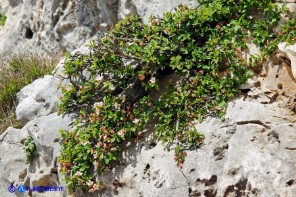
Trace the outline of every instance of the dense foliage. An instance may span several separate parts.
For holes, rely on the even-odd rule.
[[[67,57],[65,65],[65,73],[68,77],[70,84],[62,88],[63,92],[60,108],[60,113],[69,113],[74,112],[79,114],[76,124],[76,128],[71,131],[60,131],[63,138],[61,158],[59,158],[61,171],[65,173],[65,179],[69,187],[73,189],[79,186],[91,192],[99,189],[99,176],[110,170],[115,161],[119,160],[122,151],[121,144],[132,138],[145,128],[148,123],[155,122],[156,137],[163,142],[176,145],[176,162],[181,169],[186,156],[185,150],[198,147],[204,141],[204,136],[195,129],[195,124],[203,120],[207,116],[218,116],[223,119],[227,102],[239,93],[238,86],[244,83],[252,74],[252,70],[257,72],[262,64],[265,55],[272,52],[276,45],[271,40],[279,40],[279,34],[272,32],[279,19],[280,9],[269,0],[202,0],[198,8],[194,9],[182,5],[177,8],[174,13],[165,13],[163,18],[151,18],[150,24],[143,24],[138,16],[132,16],[120,22],[108,33],[90,45],[91,52],[87,54],[75,54]],[[247,48],[246,41],[252,36],[253,42],[261,47],[263,56],[252,56],[248,59],[243,58],[243,51]],[[165,87],[161,87],[165,75],[168,80]]]

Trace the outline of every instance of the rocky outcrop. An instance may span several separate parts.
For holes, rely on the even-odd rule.
[[[296,137],[295,93],[296,85],[292,80],[291,69],[283,59],[275,57],[275,60],[264,66],[260,75],[256,76],[243,87],[241,96],[228,104],[225,122],[215,118],[208,118],[203,123],[196,125],[198,131],[203,132],[206,138],[205,142],[199,149],[187,152],[188,156],[184,164],[183,172],[179,171],[173,159],[174,155],[173,147],[168,148],[153,138],[153,129],[146,132],[142,138],[127,145],[118,166],[101,178],[101,182],[105,185],[106,189],[101,196],[159,196],[292,196],[296,193],[295,153],[296,147],[295,141]],[[48,111],[46,106],[54,106],[60,93],[56,91],[59,83],[62,67],[62,61],[57,68],[55,76],[46,76],[25,87],[19,94],[19,104],[17,109],[21,109],[27,105],[27,113],[21,113],[25,124],[22,129],[9,128],[0,138],[0,183],[5,192],[10,183],[34,186],[41,185],[63,185],[56,161],[60,148],[58,130],[70,128],[73,120],[69,117],[62,117]],[[29,135],[33,137],[40,155],[29,164],[25,164],[25,158],[22,145],[26,136]],[[99,194],[83,194],[77,193],[77,196],[96,196]],[[87,53],[87,48],[83,46],[78,51]],[[36,101],[39,97],[45,99],[40,104]],[[48,192],[41,195],[50,195]],[[38,113],[33,113],[36,108]],[[56,193],[57,196],[63,193]],[[26,102],[27,98],[31,102]]]
[[[233,120],[229,119],[223,122],[214,118],[208,119],[202,124],[197,126],[199,131],[203,131],[206,137],[205,143],[202,147],[195,151],[189,151],[187,159],[184,165],[184,169],[183,173],[179,171],[173,160],[174,150],[165,150],[164,146],[159,143],[156,145],[152,138],[146,137],[140,143],[131,145],[133,147],[124,155],[120,165],[106,181],[111,188],[105,196],[109,196],[116,193],[120,196],[168,196],[292,196],[296,193],[296,188],[294,184],[296,175],[295,172],[295,154],[293,150],[292,144],[288,145],[287,139],[294,139],[296,126],[291,119],[281,120],[282,124],[274,123],[267,123],[262,119],[253,119],[249,120],[237,115],[242,113],[241,106],[245,106],[251,103],[241,100],[237,100],[230,104],[230,106],[234,105],[232,109],[227,112],[228,116],[237,116],[238,119]],[[262,118],[272,119],[277,110],[272,110],[273,106],[268,106],[270,113],[266,112]],[[262,113],[266,110],[266,105],[253,103]],[[256,115],[256,111],[252,112],[248,111],[249,116]],[[245,121],[240,121],[241,117]]]
[[[64,190],[66,188],[61,182],[59,173],[57,169],[57,157],[60,153],[60,142],[59,129],[67,129],[71,127],[70,125],[74,120],[69,116],[62,117],[57,115],[55,112],[49,115],[36,118],[28,123],[21,129],[8,128],[0,137],[0,148],[1,146],[0,155],[0,173],[1,171],[0,182],[1,193],[5,195],[9,195],[8,188],[11,184],[29,186],[32,188],[35,186],[64,186]],[[27,164],[25,162],[26,157],[23,149],[25,138],[30,135],[34,140],[37,147],[38,155],[34,160]],[[16,191],[13,195],[22,196],[25,194]],[[63,196],[63,192],[56,192],[54,196]],[[52,196],[52,192],[45,195],[39,195],[44,196]]]
[[[31,84],[27,86],[20,91],[17,96],[18,100],[18,104],[16,110],[16,114],[17,120],[24,124],[33,119],[42,116],[48,115],[57,111],[57,105],[59,101],[59,96],[61,95],[61,91],[59,87],[60,80],[59,79],[49,75],[48,75],[43,78],[38,79]]]
[[[111,196],[117,194],[117,196],[217,196],[254,196],[258,197],[279,196],[293,197],[296,193],[295,153],[296,147],[295,141],[296,137],[296,120],[295,109],[291,107],[291,103],[295,103],[295,95],[296,83],[291,83],[292,79],[288,72],[289,66],[284,62],[277,64],[270,64],[264,68],[261,76],[254,77],[250,82],[248,89],[243,89],[243,94],[238,98],[228,104],[225,121],[215,118],[208,118],[200,124],[196,125],[197,130],[205,134],[205,142],[199,149],[187,152],[188,156],[184,164],[183,172],[179,171],[173,159],[174,155],[173,148],[167,149],[163,144],[156,142],[153,136],[153,130],[148,131],[139,142],[135,141],[126,146],[127,152],[123,154],[120,164],[113,171],[102,178],[102,182],[108,187],[103,196]]]
[[[184,164],[183,172],[179,170],[174,161],[174,147],[168,147],[156,141],[153,129],[149,129],[141,138],[133,141],[125,146],[119,165],[109,173],[101,177],[101,181],[106,189],[100,196],[187,196],[258,196],[262,197],[279,196],[295,197],[296,191],[296,142],[296,97],[295,93],[296,85],[290,65],[294,65],[292,58],[286,50],[288,48],[296,54],[296,47],[284,47],[280,44],[279,49],[281,53],[274,56],[269,63],[263,66],[262,72],[254,77],[241,87],[242,92],[240,96],[228,104],[225,121],[212,117],[207,118],[203,123],[196,125],[197,130],[205,134],[205,142],[198,150],[187,151],[188,157]],[[60,93],[58,86],[62,79],[63,59],[58,65],[54,75],[42,78],[22,89],[18,95],[17,116],[25,126],[21,129],[8,128],[0,137],[0,188],[1,194],[8,194],[7,188],[11,184],[22,184],[29,186],[51,185],[64,186],[56,160],[60,150],[60,144],[59,129],[71,129],[73,121],[73,116],[59,116],[56,112],[56,106]],[[147,20],[145,13],[160,13],[171,8],[164,3],[155,0],[150,2],[159,3],[159,9],[151,5],[143,5],[146,1],[139,1],[138,5],[133,4],[133,1],[121,0],[117,17],[121,18],[134,12],[142,13],[143,21]],[[34,139],[39,155],[32,162],[26,164],[23,148],[24,140],[29,134]],[[66,195],[67,191],[58,193],[33,193],[33,196],[61,196]],[[10,1],[9,7],[22,5],[22,1]],[[98,193],[90,194],[76,193],[76,196],[98,196]],[[249,48],[252,53],[258,53],[257,49],[250,43]],[[77,50],[85,53],[89,50],[84,46]],[[25,196],[17,192],[13,196]]]
[[[5,14],[7,17],[5,25],[2,28],[0,25],[0,53],[11,49],[22,50],[32,50],[45,53],[46,54],[63,53],[66,51],[71,51],[79,47],[88,39],[89,39],[99,31],[104,31],[111,25],[117,21],[117,1],[111,0],[90,0],[74,1],[64,0],[60,1],[54,0],[41,0],[37,1],[33,0],[4,0],[0,2],[0,12]]]
[[[71,52],[83,44],[98,32],[104,32],[113,24],[129,15],[138,13],[143,19],[144,22],[148,22],[149,15],[161,15],[163,12],[170,11],[180,3],[196,6],[196,1],[190,0],[180,0],[176,1],[162,0],[155,0],[151,1],[143,0],[139,1],[133,0],[84,0],[74,1],[64,0],[60,1],[56,0],[4,0],[0,2],[0,13],[5,14],[7,18],[4,26],[0,26],[0,54],[12,50],[30,50],[37,51],[44,54],[54,54],[58,53],[63,54],[67,51]]]

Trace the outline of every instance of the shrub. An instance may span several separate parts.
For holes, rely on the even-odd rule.
[[[26,156],[26,163],[30,163],[34,158],[34,157],[38,155],[38,153],[36,145],[32,137],[30,136],[28,136],[25,140],[24,145],[24,149]]]
[[[92,192],[99,189],[98,176],[110,171],[114,162],[118,161],[122,151],[121,144],[131,139],[149,123],[157,119],[155,127],[157,138],[163,142],[176,145],[176,161],[181,170],[186,156],[185,150],[198,147],[204,141],[204,136],[196,130],[194,125],[208,116],[218,116],[223,119],[227,102],[239,92],[238,87],[245,82],[252,74],[252,70],[258,70],[266,55],[274,50],[276,45],[270,45],[272,38],[278,41],[278,34],[273,32],[273,27],[278,23],[280,10],[269,0],[202,0],[198,8],[194,9],[182,5],[177,8],[174,13],[165,13],[163,18],[152,17],[149,25],[142,24],[139,16],[132,16],[120,22],[108,33],[90,45],[91,53],[86,55],[78,54],[66,57],[65,72],[71,84],[61,88],[64,94],[61,99],[60,112],[65,113],[75,112],[79,114],[76,124],[76,128],[71,132],[61,131],[63,141],[61,155],[59,159],[61,171],[65,174],[65,180],[70,189],[82,188]],[[242,57],[242,53],[246,48],[246,41],[251,34],[254,38],[253,42],[261,46],[262,56],[253,56],[247,60]],[[160,90],[159,84],[165,74],[170,78],[166,87]],[[160,97],[153,96],[156,92],[161,93]]]
[[[16,97],[17,92],[21,91],[21,88],[31,83],[38,78],[42,76],[51,72],[56,64],[57,61],[53,58],[49,57],[44,57],[33,52],[13,52],[5,54],[0,60],[0,133],[4,131],[8,126],[18,126],[14,113]]]
[[[6,21],[6,16],[5,15],[0,13],[0,26],[4,26]]]

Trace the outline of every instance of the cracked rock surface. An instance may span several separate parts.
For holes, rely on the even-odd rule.
[[[291,67],[292,58],[288,55],[283,54],[279,45],[280,53],[273,57],[268,64],[264,65],[261,73],[253,77],[241,88],[242,92],[238,98],[228,103],[225,122],[213,117],[205,120],[200,124],[196,125],[197,130],[205,134],[205,143],[198,150],[187,151],[188,156],[184,164],[183,172],[179,171],[174,160],[174,147],[167,147],[154,139],[152,126],[141,138],[124,145],[125,150],[117,167],[101,178],[101,182],[105,185],[106,189],[103,193],[76,193],[76,197],[85,196],[154,197],[178,196],[233,197],[241,196],[260,197],[296,197],[296,84]],[[22,89],[18,95],[19,102],[17,113],[24,126],[22,129],[8,128],[0,137],[0,193],[11,196],[30,196],[30,193],[20,193],[8,194],[7,189],[10,184],[23,184],[27,186],[54,185],[65,186],[59,173],[58,166],[56,159],[60,152],[60,144],[59,129],[71,129],[74,117],[68,116],[63,117],[56,114],[56,106],[59,94],[58,86],[63,65],[60,61],[55,76],[47,76]],[[149,6],[148,2],[159,3],[157,7],[162,7],[163,11],[170,8],[158,1],[140,0],[138,5],[132,5],[133,1],[121,0],[122,1],[94,1],[98,4],[104,2],[109,6],[119,2],[119,8],[118,17],[123,17],[137,11],[142,14],[143,20],[147,20],[144,10],[148,13],[158,8],[154,5]],[[23,150],[24,139],[30,135],[36,144],[39,155],[29,164],[25,163],[25,154]],[[2,9],[7,8],[7,13],[14,10],[8,10],[29,2],[29,0],[19,1],[2,1]],[[53,196],[53,193],[33,193],[32,197]],[[67,191],[60,193],[55,193],[54,196],[67,196]],[[84,46],[77,50],[88,52]],[[36,6],[41,2],[46,3],[47,1],[37,1]],[[68,9],[69,1],[63,8]],[[294,46],[289,49],[296,51]],[[255,47],[251,52],[256,53]],[[33,35],[32,42],[36,41]],[[73,45],[68,45],[70,49]]]
[[[0,190],[1,194],[9,194],[7,189],[12,182],[15,185],[23,184],[32,188],[35,186],[64,186],[60,179],[56,159],[60,152],[60,146],[59,129],[68,129],[73,120],[70,116],[64,116],[66,117],[58,116],[55,112],[49,115],[36,118],[28,123],[21,129],[8,128],[0,137]],[[32,137],[37,147],[38,155],[29,164],[25,163],[26,157],[23,149],[25,138],[30,135]],[[52,196],[52,193],[43,194],[39,194],[36,192],[35,196]],[[9,196],[24,196],[24,194],[22,193],[17,192]],[[56,196],[63,196],[63,193],[56,193]]]
[[[201,124],[196,125],[197,129],[205,134],[206,140],[202,147],[194,151],[187,151],[188,155],[184,165],[183,173],[180,172],[173,161],[174,150],[167,151],[162,144],[158,143],[153,147],[149,146],[153,140],[152,136],[147,136],[142,140],[143,146],[140,146],[141,143],[136,143],[129,148],[127,153],[123,155],[120,166],[113,171],[112,175],[106,176],[104,181],[110,185],[110,191],[103,196],[109,196],[117,192],[119,196],[234,196],[294,196],[296,193],[296,187],[295,183],[296,175],[295,163],[296,157],[295,149],[296,127],[295,120],[296,116],[289,111],[278,107],[273,104],[262,104],[254,102],[245,101],[241,98],[230,103],[226,121],[222,122],[218,119],[214,118],[209,118]],[[111,182],[118,179],[121,187],[116,187]],[[251,111],[248,106],[254,107]]]
[[[0,3],[0,12],[6,15],[7,19],[5,25],[0,27],[0,53],[3,53],[12,49],[17,50],[33,50],[40,53],[49,54],[61,53],[62,54],[67,51],[70,52],[80,46],[88,39],[89,39],[99,31],[106,31],[106,29],[117,21],[117,4],[114,5],[114,1],[106,0],[83,0],[77,1],[61,0],[63,1],[55,0],[2,0]]]
[[[23,51],[30,50],[45,54],[59,54],[63,55],[66,51],[70,52],[79,47],[99,32],[104,32],[120,19],[133,14],[139,14],[146,24],[150,15],[160,15],[164,12],[171,11],[175,7],[181,3],[191,6],[197,6],[196,0],[176,0],[172,1],[168,0],[37,0],[0,0],[0,13],[7,17],[5,25],[0,27],[0,55],[11,50]]]
[[[174,161],[174,148],[167,149],[163,144],[156,142],[153,136],[153,129],[137,142],[133,142],[126,146],[127,151],[123,154],[119,165],[109,174],[101,178],[102,183],[106,186],[105,192],[101,196],[161,196],[188,196],[197,197],[201,196],[210,197],[215,196],[220,197],[235,197],[239,196],[270,197],[283,196],[292,197],[296,195],[296,113],[296,92],[296,84],[293,77],[290,65],[281,58],[275,57],[262,67],[262,72],[251,79],[241,88],[242,92],[238,98],[228,103],[225,122],[215,118],[207,118],[203,123],[196,125],[197,130],[204,133],[206,138],[204,145],[198,149],[187,152],[188,156],[184,164],[183,173],[179,171]],[[98,194],[88,194],[88,196],[98,196]]]

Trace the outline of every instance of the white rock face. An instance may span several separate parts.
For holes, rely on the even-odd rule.
[[[63,186],[65,190],[62,192],[48,192],[44,194],[40,193],[34,192],[34,196],[63,196],[67,193],[66,188],[61,181],[61,177],[57,169],[58,168],[56,159],[60,152],[60,146],[59,129],[67,129],[71,127],[70,125],[74,120],[69,116],[62,117],[57,115],[55,112],[50,115],[36,118],[28,123],[21,129],[8,128],[0,137],[0,190],[2,195],[7,196],[23,196],[23,193],[16,192],[11,194],[7,191],[11,183],[33,187],[36,186]],[[37,146],[38,154],[34,160],[28,164],[25,163],[26,158],[23,148],[25,138],[30,135],[34,140],[34,141]]]
[[[70,52],[82,45],[99,31],[106,31],[112,25],[116,23],[118,19],[122,19],[129,15],[138,13],[146,24],[150,15],[160,15],[164,12],[171,11],[175,7],[181,3],[196,7],[197,3],[195,0],[142,0],[138,1],[124,0],[81,0],[77,1],[61,0],[2,0],[0,3],[0,12],[7,16],[6,22],[4,26],[0,26],[0,54],[12,50],[30,50],[37,51],[44,54],[64,54],[66,51]]]
[[[78,47],[93,36],[98,30],[105,31],[108,26],[109,26],[117,21],[117,14],[116,16],[117,6],[116,1],[108,0],[78,0],[80,1],[58,0],[2,0],[0,3],[0,12],[5,14],[7,19],[4,27],[0,26],[0,53],[13,49],[24,50],[32,50],[49,54],[59,53],[63,54],[66,50],[70,52]]]
[[[106,197],[117,194],[117,196],[220,196],[258,196],[262,197],[277,196],[293,197],[296,193],[295,181],[296,177],[295,167],[296,131],[295,116],[290,111],[278,107],[274,104],[261,104],[256,101],[251,102],[238,99],[229,104],[228,117],[225,122],[215,118],[209,118],[201,124],[196,125],[197,129],[205,134],[206,140],[203,146],[195,151],[188,151],[187,159],[184,164],[183,173],[179,171],[173,159],[174,155],[174,149],[166,150],[162,143],[156,143],[151,131],[139,142],[134,142],[127,146],[127,150],[123,155],[118,166],[112,172],[101,179],[109,188],[101,195]],[[87,196],[98,196],[90,194]]]
[[[57,109],[57,105],[59,102],[59,98],[57,98],[61,95],[61,91],[59,88],[59,83],[60,83],[59,79],[54,77],[50,75],[47,75],[35,81],[31,84],[23,88],[17,95],[18,104],[16,108],[16,114],[17,120],[24,124],[33,119],[37,117],[48,115],[56,111]]]
[[[292,45],[287,45],[287,43],[280,43],[278,47],[278,48],[283,55],[291,61],[291,70],[295,81],[296,79],[296,44]]]
[[[144,23],[148,23],[148,20],[151,15],[154,16],[161,16],[165,12],[173,11],[175,7],[176,7],[180,4],[188,5],[188,6],[192,7],[196,7],[198,4],[196,0],[173,0],[175,1],[169,0],[119,0],[119,6],[118,15],[119,19],[121,19],[128,15],[132,13],[137,13],[142,19]]]
[[[0,164],[0,192],[3,194],[8,194],[8,186],[15,181],[24,180],[22,174],[26,174],[26,170],[28,166],[25,162],[26,158],[23,149],[22,143],[24,143],[24,139],[28,136],[28,132],[22,132],[21,133],[19,129],[9,128],[0,136],[0,159],[1,157]]]
[[[171,196],[175,197],[184,196],[230,196],[275,197],[279,196],[292,197],[296,196],[296,123],[296,98],[295,94],[296,84],[293,78],[295,74],[282,58],[274,57],[274,62],[263,66],[261,74],[256,76],[241,88],[245,93],[228,104],[225,122],[215,118],[208,118],[201,124],[196,125],[197,130],[205,134],[205,143],[199,149],[186,152],[188,156],[184,166],[183,173],[179,171],[174,160],[174,151],[172,146],[169,150],[162,144],[157,142],[153,135],[154,131],[150,130],[138,141],[134,141],[127,145],[118,166],[101,178],[102,182],[107,188],[103,193],[85,194],[77,192],[76,196],[103,196],[107,197],[116,195],[120,197],[131,196]],[[59,129],[70,129],[73,119],[69,116],[62,117],[56,114],[56,106],[60,93],[58,89],[61,79],[63,64],[63,59],[59,64],[53,76],[45,76],[22,89],[18,95],[17,117],[26,125],[21,129],[8,128],[0,137],[0,188],[1,194],[8,194],[7,188],[11,183],[31,186],[50,185],[64,185],[58,170],[56,160],[60,150],[60,144]],[[157,15],[164,11],[170,11],[176,2],[152,0],[142,0],[136,1],[120,0],[118,4],[119,8],[118,17],[122,18],[137,11],[142,17],[143,21],[147,22],[149,14]],[[39,155],[29,164],[25,164],[25,157],[23,149],[24,139],[29,135],[33,137],[37,147]],[[30,1],[11,1],[1,1],[2,9],[8,12]],[[284,47],[280,44],[279,48],[283,56],[289,59],[294,65],[291,53],[287,48],[295,51],[293,46]],[[117,1],[106,1],[101,0],[93,4],[88,4],[84,0],[85,5],[100,5],[104,2],[107,7],[115,5]],[[66,11],[74,1],[60,1],[54,4],[58,7],[65,2]],[[52,193],[34,193],[35,196],[53,196]],[[84,46],[77,50],[86,54],[89,50]],[[62,196],[66,193],[55,193],[54,196]],[[102,17],[109,24],[107,14]],[[19,192],[9,196],[23,196]],[[41,2],[45,3],[50,1],[37,1],[35,7]],[[194,1],[181,1],[193,5]],[[252,53],[256,53],[257,49],[253,47]],[[32,44],[36,41],[33,35]],[[56,24],[63,25],[62,21]],[[20,14],[15,11],[15,15]]]

